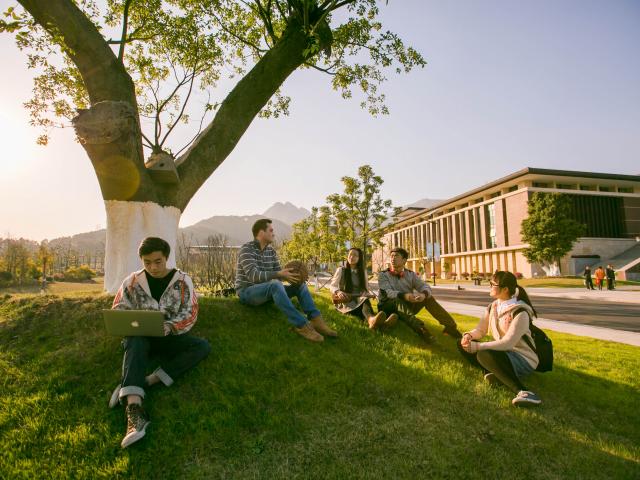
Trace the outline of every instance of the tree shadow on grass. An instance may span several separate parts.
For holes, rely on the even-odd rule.
[[[439,336],[440,345],[425,350],[414,333],[401,324],[392,334],[375,334],[352,318],[339,315],[323,300],[317,301],[326,318],[338,331],[341,338],[317,346],[290,332],[284,317],[273,305],[250,309],[231,299],[202,300],[199,321],[193,333],[210,339],[214,351],[209,358],[170,388],[151,388],[146,403],[153,421],[146,439],[124,451],[118,445],[124,430],[123,410],[107,410],[108,395],[118,380],[122,352],[117,339],[104,336],[99,302],[63,299],[47,305],[37,302],[14,315],[0,329],[0,356],[11,368],[0,423],[3,450],[26,476],[96,477],[171,478],[442,478],[512,477],[519,473],[535,478],[631,478],[638,470],[638,452],[633,443],[636,434],[626,428],[635,411],[625,403],[616,418],[590,418],[599,416],[579,408],[563,390],[567,378],[575,379],[572,388],[589,398],[608,392],[609,400],[638,394],[633,388],[603,379],[592,379],[557,366],[559,380],[545,375],[538,386],[546,401],[539,410],[518,410],[510,406],[511,393],[483,385],[481,372],[466,365],[456,352],[453,340]]]

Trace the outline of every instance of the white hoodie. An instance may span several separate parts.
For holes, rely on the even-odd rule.
[[[524,357],[532,368],[536,368],[539,362],[537,355],[522,336],[527,335],[532,344],[534,344],[529,327],[530,318],[533,318],[533,312],[530,306],[520,300],[513,302],[509,301],[500,303],[497,299],[487,309],[474,329],[468,332],[474,340],[479,340],[489,332],[494,340],[492,341],[478,343],[478,350],[515,351]],[[516,309],[522,309],[514,318],[511,313]]]

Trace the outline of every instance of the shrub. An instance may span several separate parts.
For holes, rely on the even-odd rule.
[[[62,282],[63,281],[80,282],[89,280],[96,276],[96,273],[86,265],[82,265],[78,267],[71,267],[67,269],[64,273]]]
[[[54,273],[52,278],[54,282],[55,281],[64,281],[64,274],[62,273]]]
[[[12,280],[13,278],[13,274],[12,276],[11,272],[5,271],[0,271],[0,281],[8,282]]]
[[[464,280],[468,280],[469,278],[469,273],[467,272],[463,272],[461,275],[461,276]]]

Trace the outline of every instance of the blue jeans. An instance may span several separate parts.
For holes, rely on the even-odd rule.
[[[238,293],[241,304],[256,306],[272,301],[287,317],[288,321],[296,327],[301,327],[307,323],[307,321],[319,316],[321,316],[306,285],[284,285],[280,280],[270,280],[270,281],[243,288]],[[291,300],[293,296],[297,297],[302,309],[307,317],[296,309]]]

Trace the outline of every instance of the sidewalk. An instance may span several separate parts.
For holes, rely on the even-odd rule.
[[[526,287],[526,292],[532,296],[539,296],[576,299],[581,300],[595,300],[611,302],[628,303],[640,304],[640,290],[631,290],[622,288],[614,290],[590,290],[579,288],[558,288],[536,287]],[[464,290],[473,291],[481,291],[488,294],[489,286],[461,285]],[[454,284],[437,284],[435,288],[448,289],[454,290],[458,287]]]
[[[540,328],[603,340],[610,341],[636,346],[640,346],[640,333],[585,325],[543,318],[537,318],[535,322]],[[564,298],[598,300],[626,303],[640,303],[640,291],[634,290],[598,290],[592,291],[576,288],[552,288],[532,287],[525,290],[531,295]],[[453,313],[479,317],[483,314],[486,307],[438,300],[438,302],[447,310]],[[488,286],[463,285],[464,290],[488,292]],[[436,288],[457,290],[455,284],[437,285]],[[377,281],[369,281],[370,287],[377,289]]]
[[[542,318],[536,318],[535,323],[539,328],[565,333],[621,343],[636,346],[640,346],[640,333],[579,324]],[[445,301],[438,301],[449,312],[478,317],[480,317],[484,312],[487,307]]]

